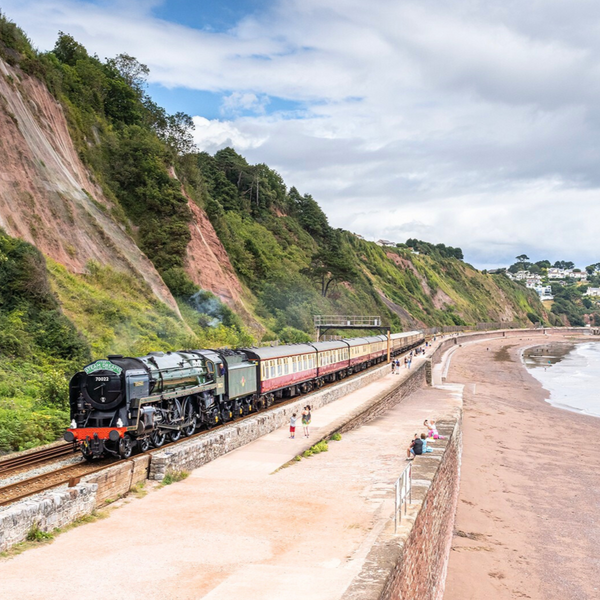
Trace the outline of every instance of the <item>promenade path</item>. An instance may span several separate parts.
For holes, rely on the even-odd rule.
[[[405,379],[409,372],[403,368],[400,375],[388,374],[381,379],[314,412],[311,438],[307,440],[298,426],[295,440],[289,439],[288,427],[283,427],[192,472],[189,478],[137,499],[131,499],[104,519],[74,529],[57,537],[52,544],[29,550],[15,557],[0,560],[0,599],[5,600],[61,600],[71,596],[123,600],[196,600],[202,598],[213,600],[249,598],[256,600],[331,600],[339,598],[359,571],[373,542],[393,514],[393,483],[406,465],[405,451],[415,432],[421,432],[424,418],[442,419],[451,413],[459,399],[446,389],[429,388],[420,390],[369,424],[345,434],[340,442],[329,442],[329,451],[276,470],[316,441],[319,429]]]

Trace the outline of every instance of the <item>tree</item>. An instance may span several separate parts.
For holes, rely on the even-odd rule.
[[[123,53],[112,59],[107,59],[107,65],[116,70],[127,84],[137,92],[140,97],[142,96],[146,83],[149,72],[149,68],[144,64],[140,63],[137,59],[127,54]]]
[[[530,265],[529,261],[529,257],[525,254],[522,254],[516,257],[517,263],[519,270],[526,270]]]
[[[59,31],[59,36],[54,48],[53,52],[60,61],[74,67],[78,60],[86,59],[89,56],[85,48],[75,40],[72,36]]]
[[[194,122],[190,116],[180,111],[174,114],[166,117],[166,127],[162,132],[158,132],[160,137],[179,155],[183,155],[193,152],[196,148],[193,136],[193,132],[195,128]]]
[[[313,256],[309,267],[302,272],[318,282],[320,285],[322,297],[326,297],[331,285],[339,282],[350,281],[356,277],[357,271],[349,258],[349,254],[344,252],[340,243],[339,235],[334,235],[327,245],[323,247],[316,253]]]
[[[598,270],[600,270],[600,263],[595,263],[585,267],[586,272],[590,275],[592,275]]]
[[[322,239],[326,238],[331,232],[327,217],[318,204],[309,194],[301,196],[295,187],[292,187],[287,195],[298,216],[298,220],[304,229],[312,235]]]

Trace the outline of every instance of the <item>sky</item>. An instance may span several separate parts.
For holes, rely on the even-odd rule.
[[[150,67],[148,93],[170,112],[184,111],[194,117],[197,147],[210,153],[231,145],[252,163],[265,163],[277,170],[288,184],[315,197],[333,224],[375,240],[382,238],[402,243],[410,237],[463,248],[466,260],[481,268],[507,265],[523,252],[535,260],[573,260],[579,267],[600,261],[600,2],[594,0],[355,0],[0,0],[0,10],[25,30],[37,48],[50,51],[60,30],[70,34],[101,59],[126,52]]]

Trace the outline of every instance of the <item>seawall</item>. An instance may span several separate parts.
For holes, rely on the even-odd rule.
[[[401,519],[397,532],[392,518],[374,542],[361,570],[343,596],[344,600],[415,600],[442,600],[453,531],[454,519],[458,497],[462,448],[462,407],[460,403],[453,416],[438,423],[438,431],[446,438],[440,451],[419,457],[412,463],[412,485],[411,500],[401,512]],[[462,398],[462,386],[443,386],[448,392]]]

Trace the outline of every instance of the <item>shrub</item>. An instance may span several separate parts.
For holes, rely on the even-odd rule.
[[[177,471],[167,473],[160,484],[164,486],[169,485],[175,482],[181,481],[187,478],[190,474],[188,471],[183,470]]]

